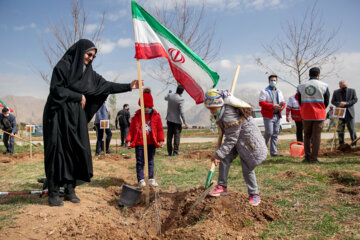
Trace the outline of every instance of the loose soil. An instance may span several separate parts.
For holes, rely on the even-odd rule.
[[[93,157],[94,171],[101,171],[104,178],[96,178],[90,183],[82,185],[77,188],[77,194],[81,200],[81,204],[74,204],[70,202],[64,202],[64,207],[48,207],[47,202],[47,197],[29,196],[18,199],[27,203],[30,199],[37,204],[28,205],[20,210],[11,224],[0,230],[1,239],[151,239],[218,239],[218,236],[225,236],[229,239],[256,239],[266,224],[277,219],[281,218],[281,213],[272,203],[275,199],[263,199],[260,205],[256,207],[250,206],[245,193],[231,192],[226,196],[215,198],[207,197],[190,212],[190,208],[203,191],[203,186],[184,191],[167,192],[159,190],[159,192],[150,191],[150,206],[146,206],[144,192],[137,204],[131,208],[117,206],[122,184],[136,185],[134,169],[128,169],[135,164],[134,155],[129,160],[120,155],[109,154],[105,156]],[[7,163],[1,162],[0,164],[11,164],[38,161],[42,161],[43,154],[35,154],[31,160],[28,155],[16,155]],[[13,196],[0,196],[0,203],[10,203]]]

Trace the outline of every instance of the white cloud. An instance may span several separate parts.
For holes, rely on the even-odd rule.
[[[114,22],[117,21],[117,20],[125,17],[129,14],[127,9],[122,9],[120,10],[116,13],[112,13],[106,14],[106,19],[107,19]]]
[[[30,23],[32,24],[19,26],[14,26],[13,30],[14,29],[16,31],[21,31],[32,28],[33,29],[37,27],[38,26],[34,23]]]
[[[101,42],[99,48],[100,52],[104,54],[110,53],[115,49],[116,45],[116,43],[109,41],[104,41],[106,42]]]
[[[89,24],[87,25],[86,25],[85,29],[85,33],[87,34],[91,34],[95,32],[95,30],[97,30],[99,26],[96,24]]]
[[[117,45],[122,48],[124,48],[129,47],[133,45],[133,40],[129,38],[122,38],[117,41]]]

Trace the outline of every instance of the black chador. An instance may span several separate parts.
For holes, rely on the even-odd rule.
[[[131,91],[130,84],[120,84],[107,81],[93,70],[91,62],[86,65],[84,63],[84,54],[92,49],[96,50],[95,46],[90,40],[82,39],[69,48],[53,70],[50,88],[50,92],[44,109],[43,120],[44,145],[45,163],[45,170],[49,188],[49,204],[53,206],[59,206],[63,204],[58,195],[58,190],[60,186],[65,186],[65,200],[69,200],[73,202],[81,201],[76,197],[74,189],[80,182],[89,182],[93,174],[93,169],[88,130],[88,123],[104,102],[109,94]],[[84,110],[81,106],[82,95],[86,97],[86,102]]]

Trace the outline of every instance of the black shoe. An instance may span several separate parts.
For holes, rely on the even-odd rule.
[[[310,160],[305,158],[304,158],[302,162],[303,163],[310,163]]]
[[[48,200],[49,206],[63,206],[64,204],[63,202],[58,195],[59,194],[49,194]]]
[[[109,154],[113,152],[111,150],[107,150],[106,153],[107,154]]]
[[[180,154],[176,153],[173,153],[172,157],[173,156],[178,156]]]
[[[74,187],[70,184],[69,183],[65,189],[64,201],[71,201],[73,203],[80,203],[80,199],[76,196]]]
[[[279,154],[275,154],[270,156],[274,157],[283,157],[283,155]]]
[[[6,151],[2,153],[4,154],[2,155],[5,155],[9,153]]]
[[[99,153],[95,153],[95,156],[99,156],[101,154]]]

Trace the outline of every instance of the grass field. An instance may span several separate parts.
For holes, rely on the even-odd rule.
[[[270,157],[261,165],[256,168],[256,175],[262,199],[270,198],[274,199],[273,203],[282,213],[281,219],[271,222],[257,232],[258,239],[360,239],[360,163],[359,154],[330,157],[319,157],[321,164],[302,164],[301,159],[293,158],[288,156],[289,141],[280,141],[278,147],[283,157]],[[181,144],[181,157],[167,157],[165,148],[157,150],[155,166],[155,175],[161,185],[161,190],[171,192],[189,189],[204,184],[210,163],[207,159],[201,159],[195,152],[200,151],[212,151],[214,146],[210,143],[200,144]],[[36,179],[44,177],[43,160],[31,161],[22,160],[14,164],[1,163],[0,180],[0,191],[31,190],[37,190],[41,185],[36,183]],[[0,236],[2,229],[9,227],[18,216],[23,214],[22,209],[31,203],[35,209],[37,204],[46,202],[46,198],[41,199],[37,196],[0,196]],[[240,159],[236,159],[232,164],[229,175],[229,192],[240,191],[246,193],[246,187],[242,175]],[[105,189],[114,183],[102,180],[115,173],[124,166],[102,166],[94,164],[93,184],[97,183]],[[20,155],[28,152],[28,147],[16,147],[16,154]],[[330,147],[330,141],[323,141],[322,148]],[[132,154],[134,150],[121,149],[124,154]],[[126,169],[135,174],[135,166],[131,165]],[[43,152],[43,147],[33,148],[35,152]],[[218,236],[218,239],[226,239],[226,236]],[[4,151],[4,147],[0,145],[0,152]],[[248,222],[249,227],[254,223]]]

